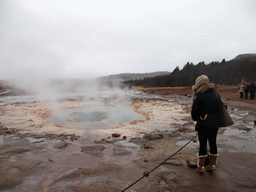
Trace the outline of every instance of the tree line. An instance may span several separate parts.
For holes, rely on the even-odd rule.
[[[256,79],[256,56],[252,57],[242,58],[238,60],[231,60],[227,62],[223,58],[222,62],[214,61],[208,64],[202,61],[195,65],[194,63],[187,62],[181,70],[177,67],[168,75],[140,79],[136,79],[124,81],[124,84],[128,84],[134,86],[157,87],[165,87],[188,86],[192,86],[194,83],[197,77],[203,74],[208,76],[211,82],[215,83],[217,85],[236,85],[242,81],[250,82]]]

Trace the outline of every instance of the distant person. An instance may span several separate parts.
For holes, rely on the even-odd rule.
[[[242,81],[241,84],[238,84],[240,96],[240,99],[243,99],[244,89],[244,84]]]
[[[195,128],[198,132],[199,140],[199,148],[197,168],[197,172],[212,171],[216,169],[217,162],[218,156],[217,146],[216,142],[218,129],[222,124],[220,120],[220,116],[218,110],[218,104],[220,97],[216,92],[216,87],[214,83],[209,83],[209,78],[205,75],[201,75],[196,79],[195,84],[192,88],[194,92],[193,104],[191,114],[193,120],[198,122],[197,123]],[[209,158],[209,165],[205,167],[205,163],[207,156],[207,142],[209,142],[210,151]]]
[[[244,86],[245,99],[248,99],[249,85],[247,81]]]
[[[254,81],[252,81],[250,85],[249,91],[250,93],[250,99],[254,99],[255,95],[255,89],[256,89]]]
[[[255,89],[254,95],[255,97],[256,87],[256,81],[254,81]]]

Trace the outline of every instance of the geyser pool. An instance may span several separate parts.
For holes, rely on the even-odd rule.
[[[109,106],[103,105],[98,105],[88,106],[80,108],[69,108],[59,109],[53,112],[52,116],[49,120],[55,124],[82,129],[103,129],[110,128],[116,126],[120,123],[128,123],[137,120],[145,120],[145,117],[141,114],[134,111],[132,107],[125,105],[118,104],[120,105],[113,105]]]

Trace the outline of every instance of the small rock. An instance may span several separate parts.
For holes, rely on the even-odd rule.
[[[43,161],[37,160],[27,160],[23,159],[23,160],[18,161],[15,163],[15,167],[16,167],[23,172],[27,172],[33,169],[34,168],[35,168],[42,163],[43,163]]]
[[[113,140],[108,140],[104,143],[115,143],[117,141]]]
[[[138,145],[142,145],[146,143],[147,141],[148,143],[148,139],[142,138],[132,138],[128,141],[134,143]]]
[[[122,136],[118,133],[114,133],[113,132],[112,137],[119,137]]]
[[[81,152],[88,153],[95,155],[100,155],[101,151],[105,150],[105,147],[102,145],[94,145],[92,146],[82,146],[81,148]]]
[[[7,131],[5,131],[3,132],[9,134],[12,133],[10,130],[5,130]]]
[[[43,139],[41,140],[39,140],[32,143],[40,143],[46,141]]]
[[[128,155],[132,153],[133,152],[123,149],[116,148],[115,150],[114,148],[114,154],[119,155]]]
[[[45,126],[47,124],[45,123],[39,123],[41,124],[37,125],[37,128],[41,128]]]
[[[153,133],[154,134],[146,134],[142,137],[150,140],[154,140],[161,139],[163,138],[163,134],[159,134],[161,133],[157,134]]]
[[[14,134],[17,133],[17,130],[11,129],[6,129],[8,130],[4,130],[4,133],[10,134]]]
[[[193,168],[197,168],[197,159],[196,158],[194,159],[190,159],[186,160],[186,164],[187,163],[189,167]]]
[[[123,139],[127,139],[127,136],[123,136]]]
[[[169,164],[178,166],[182,166],[183,164],[181,161],[177,160],[169,160],[165,162],[165,164]]]
[[[239,130],[243,130],[247,132],[247,133],[253,129],[246,127],[244,127],[246,128],[242,127],[240,128],[239,129]]]
[[[147,143],[142,146],[146,149],[154,149],[150,143]]]
[[[78,136],[74,135],[72,135],[69,140],[74,141],[74,140],[78,140],[80,138]]]
[[[144,162],[148,162],[148,160],[146,159],[144,159]]]
[[[65,147],[69,144],[66,143],[68,142],[62,141],[59,142],[54,144],[53,148],[60,149]]]

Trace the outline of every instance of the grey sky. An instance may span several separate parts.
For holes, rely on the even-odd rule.
[[[178,65],[181,69],[188,61],[196,64],[202,61],[209,63],[213,61],[220,61],[224,58],[229,61],[239,54],[256,52],[256,0],[250,0],[157,0],[42,0],[0,0],[0,78],[26,78],[30,77],[39,78],[59,78],[63,77],[76,78],[90,77],[122,73],[139,73],[161,71],[172,71]]]

